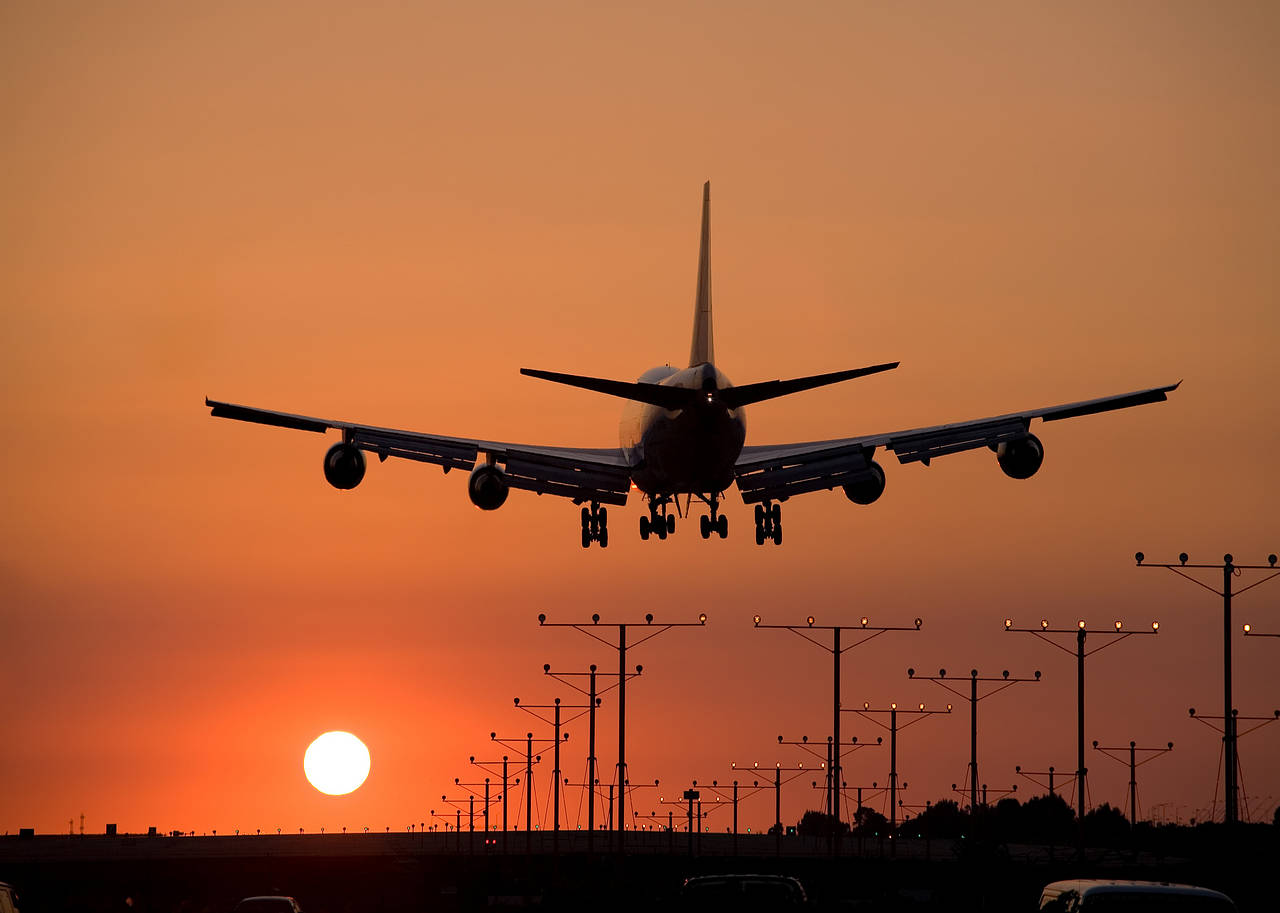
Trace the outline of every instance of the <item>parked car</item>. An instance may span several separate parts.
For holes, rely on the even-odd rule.
[[[1176,883],[1093,879],[1076,879],[1051,883],[1042,890],[1039,906],[1040,913],[1235,913],[1237,907],[1227,895],[1212,889]]]
[[[771,910],[803,907],[808,901],[802,884],[795,877],[764,874],[725,874],[689,877],[682,884],[681,896],[687,908],[704,910],[733,909],[737,910],[766,908]]]
[[[239,901],[234,909],[234,913],[301,913],[301,909],[294,897],[276,895],[249,896]]]

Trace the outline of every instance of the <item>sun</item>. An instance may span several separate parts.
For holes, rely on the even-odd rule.
[[[304,772],[309,782],[319,791],[329,795],[344,795],[352,792],[361,786],[367,777],[370,769],[370,755],[366,746],[353,734],[343,731],[329,731],[314,740],[306,750],[303,762]]]

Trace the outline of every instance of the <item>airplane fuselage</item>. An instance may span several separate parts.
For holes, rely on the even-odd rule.
[[[673,495],[679,493],[708,495],[721,493],[733,483],[735,463],[746,439],[745,408],[730,409],[718,396],[718,391],[731,386],[729,379],[713,365],[704,363],[681,370],[666,366],[649,369],[638,382],[702,391],[705,395],[696,398],[692,406],[676,410],[630,401],[624,409],[620,429],[620,442],[632,470],[632,479],[638,489],[646,494]]]

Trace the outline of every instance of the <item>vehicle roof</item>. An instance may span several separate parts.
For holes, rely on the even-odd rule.
[[[1082,895],[1103,893],[1188,894],[1209,897],[1215,897],[1229,900],[1228,896],[1213,889],[1181,883],[1110,879],[1071,879],[1051,883],[1044,888],[1042,894],[1047,893],[1059,894],[1069,891],[1076,891]]]

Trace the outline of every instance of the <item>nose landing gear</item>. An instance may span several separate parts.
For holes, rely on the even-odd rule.
[[[589,508],[584,506],[581,510],[581,540],[583,548],[589,548],[592,542],[598,542],[601,548],[607,547],[608,543],[607,518],[607,510],[599,505],[597,501],[592,501]]]
[[[782,540],[781,509],[779,505],[766,500],[763,504],[757,504],[754,511],[755,521],[755,537],[757,545],[763,545],[767,539],[772,539],[775,545],[780,545]]]

